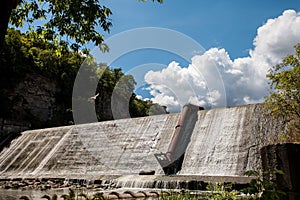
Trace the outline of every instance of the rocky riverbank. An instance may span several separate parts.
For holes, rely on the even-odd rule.
[[[12,179],[0,179],[0,188],[5,189],[27,190],[47,190],[51,189],[72,188],[76,188],[97,189],[113,189],[117,188],[114,183],[106,183],[105,181],[99,180],[93,180],[93,181],[81,179],[75,179],[53,178],[28,178],[24,179],[20,178],[16,178]]]

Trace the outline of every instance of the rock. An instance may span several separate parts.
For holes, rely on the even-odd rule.
[[[275,183],[277,184],[277,187],[287,193],[287,195],[281,198],[286,200],[291,199],[300,199],[300,144],[291,143],[287,143],[283,144],[277,144],[265,146],[261,149],[262,166],[264,172],[271,172],[264,175],[264,179],[271,181],[273,181],[274,177],[272,177],[272,173],[276,170],[280,170],[284,173],[282,174],[275,173]]]
[[[11,189],[13,187],[10,185],[6,185],[5,184],[4,189]]]
[[[139,172],[139,175],[154,175],[155,174],[155,170],[143,170]]]

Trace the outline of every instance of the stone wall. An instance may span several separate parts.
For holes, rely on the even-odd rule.
[[[292,143],[286,143],[282,144],[270,145],[263,147],[261,150],[262,166],[264,172],[270,172],[264,174],[264,179],[276,183],[277,188],[283,191],[287,194],[281,197],[281,200],[293,200],[300,199],[300,162],[299,158],[300,154],[300,144]],[[284,173],[276,173],[276,170],[280,170]]]

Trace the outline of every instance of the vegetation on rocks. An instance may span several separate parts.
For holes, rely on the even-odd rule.
[[[72,94],[73,86],[78,70],[88,54],[88,51],[78,52],[70,49],[66,43],[57,39],[50,41],[44,36],[34,31],[25,34],[13,29],[9,29],[5,39],[4,51],[0,56],[0,68],[1,72],[0,77],[1,84],[0,93],[0,104],[1,114],[0,118],[5,118],[20,119],[20,114],[13,109],[16,105],[16,98],[11,96],[16,86],[24,81],[26,76],[33,77],[37,75],[43,77],[56,85],[57,89],[55,93],[55,108],[51,119],[40,119],[33,115],[31,110],[27,110],[25,116],[22,116],[20,120],[28,121],[32,123],[32,128],[39,128],[44,127],[66,125],[72,123]],[[107,66],[101,76],[96,92],[101,94],[97,99],[96,106],[97,114],[100,121],[111,119],[104,114],[105,110],[101,109],[101,103],[109,104],[110,97],[118,82],[122,80],[127,88],[130,100],[129,104],[131,117],[137,117],[151,115],[151,107],[156,106],[160,108],[165,112],[164,108],[149,101],[144,101],[137,98],[133,91],[136,83],[131,75],[124,75],[121,69],[111,69]],[[100,66],[94,70],[101,70]]]
[[[0,91],[0,118],[6,119],[8,118],[20,121],[24,120],[31,123],[31,128],[37,128],[73,124],[71,104],[73,83],[81,63],[85,60],[88,51],[82,47],[86,44],[90,42],[103,48],[108,47],[102,43],[104,38],[102,32],[109,32],[112,25],[111,19],[112,11],[101,2],[97,0],[71,1],[27,0],[22,1],[12,0],[4,0],[0,12],[0,82],[1,86]],[[28,104],[24,98],[17,94],[13,97],[10,93],[18,93],[14,91],[16,86],[26,80],[26,76],[34,77],[40,75],[56,84],[59,90],[55,92],[55,105],[49,113],[49,119],[42,119],[31,112],[30,108],[26,107],[22,109],[23,114],[14,108],[17,106],[22,107],[23,102]],[[130,113],[132,117],[151,115],[150,107],[158,107],[150,101],[143,101],[139,99],[131,92],[130,97]],[[120,69],[114,70],[108,68],[106,71],[107,76],[102,78],[99,88],[104,88],[102,99],[107,99],[110,91],[115,85],[110,81],[115,72],[122,76],[124,75]],[[100,109],[96,109],[99,120],[112,119]],[[27,33],[22,33],[13,29],[7,27],[21,28]],[[106,104],[109,102],[100,100],[97,107],[101,107],[101,102]],[[162,3],[162,0],[150,0],[154,2]]]
[[[49,79],[59,87],[64,89],[56,94],[56,100],[59,105],[59,108],[54,115],[53,120],[41,124],[37,121],[45,121],[42,119],[32,119],[33,117],[29,111],[23,119],[32,122],[33,127],[57,125],[61,125],[68,124],[72,119],[71,113],[69,112],[71,103],[72,89],[73,82],[80,64],[85,58],[76,52],[69,50],[66,43],[57,40],[50,42],[45,38],[35,32],[31,32],[27,34],[23,34],[18,31],[9,28],[5,40],[4,50],[0,58],[1,76],[0,74],[1,86],[0,109],[5,112],[1,112],[2,117],[16,119],[18,114],[13,109],[15,103],[9,94],[20,83],[25,79],[26,75],[32,76],[39,75]]]

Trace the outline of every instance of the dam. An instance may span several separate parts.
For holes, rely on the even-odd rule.
[[[3,148],[0,154],[0,179],[11,178],[79,178],[88,180],[95,179],[105,175],[137,175],[142,171],[152,171],[157,175],[163,175],[164,171],[155,157],[157,153],[166,152],[178,121],[180,117],[180,113],[137,118],[123,119],[94,123],[44,129],[26,131]],[[196,112],[196,118],[193,119],[192,126],[186,127],[191,132],[184,151],[184,155],[181,165],[181,169],[175,174],[185,176],[243,176],[247,170],[256,170],[261,166],[259,150],[265,137],[276,129],[269,120],[262,116],[260,104],[253,104],[244,106],[221,108],[209,110],[200,110]]]

